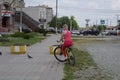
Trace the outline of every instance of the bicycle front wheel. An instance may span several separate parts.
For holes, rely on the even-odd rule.
[[[57,60],[61,62],[65,62],[66,60],[63,54],[62,55],[62,50],[60,46],[59,46],[55,48],[54,51],[54,55]]]

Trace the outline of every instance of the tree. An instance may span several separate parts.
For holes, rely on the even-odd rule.
[[[75,19],[74,20],[74,15],[73,17],[72,15],[70,20],[68,16],[62,16],[64,17],[57,18],[57,28],[60,29],[61,28],[63,24],[67,24],[69,29],[70,29],[70,22],[72,22],[72,29],[78,29],[79,28],[77,23]],[[52,20],[51,21],[50,23],[49,21],[49,26],[54,27],[55,29],[56,25],[56,16],[54,16]]]
[[[69,18],[66,16],[64,16],[60,18],[59,19],[58,23],[59,21],[58,28],[62,28],[60,27],[64,24],[67,24],[69,29],[70,29],[69,24],[70,26]]]
[[[56,16],[54,16],[51,21],[51,22],[48,23],[50,27],[54,27],[55,29],[56,25]],[[57,18],[57,20],[58,20],[58,19]]]
[[[104,30],[106,30],[106,26],[104,25],[99,25],[97,28],[100,32]]]
[[[72,24],[72,29],[78,29],[79,28],[77,23],[75,19],[74,20],[74,16],[71,16],[70,21]]]

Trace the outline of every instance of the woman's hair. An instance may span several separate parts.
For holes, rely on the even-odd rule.
[[[65,25],[64,23],[63,28],[68,29],[68,25],[66,23]]]

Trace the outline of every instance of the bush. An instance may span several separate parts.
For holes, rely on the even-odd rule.
[[[31,37],[33,37],[38,34],[35,32],[30,32],[32,33],[26,33]]]
[[[43,33],[44,33],[44,30],[46,29],[39,29],[37,30],[36,31],[36,32]]]
[[[46,36],[47,32],[47,30],[45,29],[39,29],[36,31],[43,34],[43,36]]]
[[[26,33],[20,32],[16,32],[16,33],[11,35],[11,37],[20,37],[25,39],[29,39],[29,38],[33,37],[34,33],[33,35]]]
[[[0,38],[0,42],[6,42],[11,41],[7,38]]]
[[[25,33],[21,32],[15,32],[15,33],[10,36],[12,37],[23,37]]]
[[[30,35],[28,34],[24,34],[23,38],[25,39],[29,39],[30,37]]]
[[[11,36],[8,34],[2,34],[2,38],[7,38]]]

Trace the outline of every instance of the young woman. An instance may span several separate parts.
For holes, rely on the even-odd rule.
[[[67,59],[66,55],[65,48],[69,46],[72,46],[71,34],[69,30],[68,31],[68,27],[67,24],[64,24],[63,27],[64,31],[63,31],[60,39],[64,41],[63,45],[62,46],[62,53],[63,53],[65,58]]]

